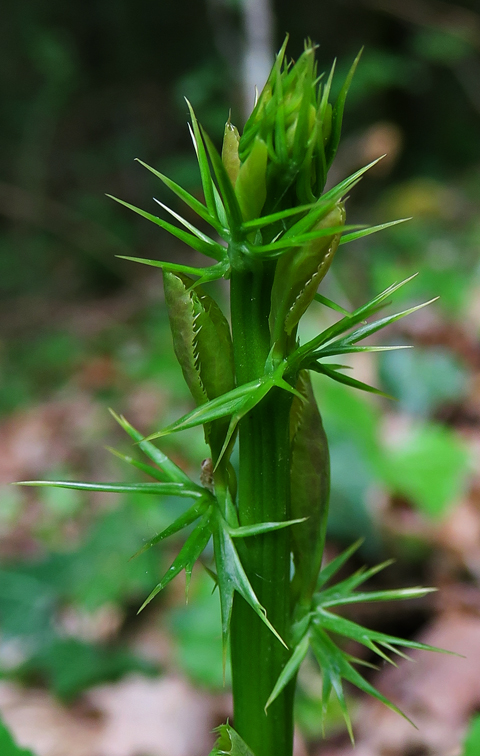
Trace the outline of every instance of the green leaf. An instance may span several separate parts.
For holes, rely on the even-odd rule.
[[[169,582],[183,570],[185,570],[187,578],[186,586],[188,590],[188,581],[194,564],[197,560],[204,550],[212,534],[211,524],[212,514],[212,507],[209,507],[203,515],[202,519],[190,535],[184,544],[179,553],[162,579],[149,595],[140,608],[137,613],[140,613],[151,601],[157,594],[167,586]]]
[[[337,225],[325,228],[319,228],[318,230],[292,237],[285,235],[281,237],[278,241],[265,245],[252,245],[250,249],[250,254],[267,259],[274,259],[278,257],[282,259],[284,251],[303,246],[309,242],[324,238],[328,238],[335,235],[340,234],[346,229],[355,228],[359,226],[349,226]]]
[[[294,519],[282,522],[266,522],[255,525],[229,528],[229,533],[232,538],[244,537],[248,537],[257,535],[282,529],[289,526],[305,522],[309,518]]]
[[[183,483],[187,486],[191,486],[195,485],[186,473],[172,461],[159,449],[153,444],[145,440],[142,434],[138,431],[128,422],[124,416],[118,416],[111,408],[109,410],[113,417],[132,439],[137,443],[139,447],[149,459],[159,466],[164,472],[167,480],[172,482]]]
[[[164,210],[177,220],[194,235],[208,244],[212,244],[213,243],[218,246],[218,243],[213,241],[212,239],[198,229],[188,221],[165,204],[159,200],[155,198],[153,198],[155,202],[161,206]],[[226,248],[222,247],[223,251],[223,257],[226,257],[227,253]],[[220,247],[223,245],[219,245]]]
[[[376,233],[385,229],[405,222],[411,220],[411,218],[403,218],[394,221],[388,222],[374,226],[368,227],[352,233],[343,235],[340,241],[340,245],[348,243],[357,239],[365,237],[372,234]]]
[[[270,706],[293,678],[294,678],[307,654],[310,643],[308,634],[306,634],[295,647],[290,657],[278,678],[265,706],[265,711]]]
[[[164,274],[164,283],[165,297],[173,340],[174,351],[179,362],[186,382],[197,404],[202,405],[208,401],[233,389],[235,381],[233,359],[233,348],[229,325],[216,302],[199,287],[192,289],[192,280],[182,275],[168,272]],[[210,435],[210,428],[206,428],[207,442]]]
[[[333,597],[344,596],[349,594],[372,577],[393,563],[394,559],[390,559],[373,566],[368,569],[364,566],[341,582],[323,590],[317,595],[321,597],[320,601],[327,600]]]
[[[261,378],[241,386],[196,408],[162,430],[151,435],[144,439],[147,441],[189,428],[204,424],[232,414],[238,410],[245,403],[246,399],[256,391],[264,382]]]
[[[0,719],[0,753],[4,756],[34,756],[32,751],[22,748],[16,744],[5,724]]]
[[[480,715],[477,714],[472,720],[469,727],[465,741],[462,756],[477,756],[480,752]]]
[[[341,89],[333,109],[332,118],[332,133],[327,146],[327,165],[329,169],[336,155],[340,140],[343,117],[344,110],[347,94],[351,84],[354,74],[363,51],[363,46],[355,59],[348,73],[344,83]]]
[[[295,570],[294,589],[300,592],[301,599],[310,600],[315,588],[322,560],[327,524],[330,487],[330,464],[328,442],[314,395],[309,374],[305,371],[301,371],[297,383],[301,398],[294,399],[290,414],[291,464],[290,482],[291,494],[291,512],[294,517],[305,518],[305,522],[291,531],[291,539]]]
[[[351,333],[340,342],[341,345],[346,345],[355,343],[358,341],[368,337],[385,327],[408,315],[421,309],[438,300],[438,296],[428,301],[395,314],[365,325]]]
[[[197,214],[204,220],[215,228],[215,229],[221,236],[225,229],[209,211],[207,207],[175,182],[141,160],[136,158],[139,163],[150,171],[156,176],[181,199]]]
[[[131,557],[132,559],[140,555],[153,546],[181,530],[191,524],[203,514],[211,502],[211,496],[205,497],[194,504],[185,512],[166,528],[147,542],[142,548]]]
[[[338,606],[356,603],[375,602],[381,601],[381,602],[419,598],[437,590],[436,588],[411,587],[413,588],[363,592],[356,592],[349,595],[340,595],[336,598],[326,599],[321,598],[321,606],[326,607]]]
[[[205,236],[204,238],[200,238],[196,235],[186,232],[170,223],[163,220],[152,214],[111,195],[106,195],[110,198],[141,216],[157,225],[188,245],[195,250],[219,261],[224,259],[225,255],[225,249],[221,245]]]
[[[244,570],[226,523],[218,517],[218,522],[214,537],[214,545],[218,584],[220,593],[222,620],[222,635],[224,643],[224,653],[225,653],[233,603],[234,590],[238,592],[251,607],[262,621],[282,644],[287,647],[284,641],[268,620],[265,610],[260,603],[252,587]]]
[[[322,363],[316,362],[308,365],[309,369],[327,376],[338,382],[354,388],[379,395],[389,399],[393,398],[381,390],[364,383],[347,375],[342,374],[335,369]]]
[[[161,482],[165,482],[170,481],[168,477],[163,471],[148,464],[141,462],[110,447],[104,447],[114,455],[129,464],[139,469],[146,474]]]
[[[232,727],[228,724],[222,724],[213,732],[218,732],[219,736],[214,748],[211,752],[209,756],[255,756],[253,753]]]
[[[414,641],[405,639],[369,629],[358,624],[352,621],[329,612],[319,606],[315,612],[316,620],[324,629],[354,640],[366,646],[387,661],[391,662],[390,658],[384,654],[383,650],[378,646],[382,646],[390,651],[398,652],[397,646],[419,650],[441,653],[451,653],[443,649]]]
[[[317,292],[314,297],[314,300],[324,305],[329,308],[342,314],[348,317],[351,313],[341,306],[326,297],[322,295]]]
[[[343,696],[342,678],[351,683],[367,694],[375,698],[406,719],[414,726],[410,719],[395,705],[362,677],[349,661],[347,655],[339,649],[322,628],[319,622],[315,619],[312,624],[311,639],[311,646],[321,668],[323,676],[329,678],[341,705],[348,728],[349,720]],[[351,725],[349,729],[352,738]],[[327,700],[322,702],[326,706]]]
[[[186,498],[201,498],[205,492],[200,487],[188,488],[182,483],[114,483],[92,482],[60,481],[53,481],[45,480],[43,481],[23,481],[15,483],[15,485],[42,487],[53,487],[77,490],[94,491],[114,493],[132,493],[151,494],[173,496],[178,496]]]
[[[356,346],[336,346],[335,344],[341,342],[334,342],[332,346],[327,346],[322,349],[315,352],[313,356],[317,358],[323,358],[342,354],[370,352],[378,352],[395,351],[414,348],[410,345],[399,345],[377,346],[364,346],[360,347]],[[328,366],[332,366],[329,362]]]
[[[209,212],[213,217],[218,218],[218,214],[214,197],[214,183],[211,176],[208,160],[197,120],[193,109],[189,101],[185,100],[189,109],[192,121],[193,132],[192,137],[197,157],[206,204]]]
[[[306,212],[317,206],[317,203],[309,203],[311,204],[302,205],[284,210],[247,221],[245,221],[242,225],[243,230],[248,231],[259,229],[286,219],[287,218]]]
[[[202,134],[213,168],[216,177],[227,216],[230,229],[232,233],[240,230],[243,221],[240,207],[233,187],[219,154],[210,138],[202,128]]]
[[[299,364],[308,355],[314,354],[317,349],[323,345],[331,341],[336,337],[351,330],[354,326],[363,321],[379,309],[385,305],[387,299],[399,289],[415,277],[417,273],[398,283],[392,285],[386,289],[367,303],[358,308],[353,312],[326,329],[317,336],[304,344],[300,347],[288,357],[288,362],[292,367]]]
[[[117,255],[118,258],[143,264],[162,269],[160,270],[176,273],[183,273],[187,275],[192,275],[200,277],[200,281],[195,283],[194,286],[198,283],[205,283],[224,278],[228,278],[230,274],[230,265],[228,260],[224,260],[214,265],[200,268],[144,258],[139,258],[131,256]]]
[[[317,583],[317,587],[319,588],[325,585],[343,566],[360,547],[365,539],[360,538],[349,547],[332,560],[321,570]]]

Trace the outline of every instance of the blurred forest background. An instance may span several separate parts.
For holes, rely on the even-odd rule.
[[[376,578],[378,586],[438,585],[441,592],[411,605],[361,608],[363,623],[457,651],[468,658],[418,654],[416,663],[367,673],[419,726],[418,732],[396,715],[351,693],[358,756],[459,756],[468,722],[480,708],[480,139],[480,9],[478,1],[402,0],[185,0],[3,1],[0,17],[0,477],[0,713],[22,746],[44,756],[205,756],[213,742],[209,731],[230,714],[229,689],[222,686],[218,599],[201,567],[194,573],[188,607],[181,578],[138,617],[136,611],[179,546],[178,541],[128,561],[145,539],[164,527],[178,511],[177,500],[11,487],[10,481],[32,479],[141,480],[104,446],[133,452],[106,408],[113,407],[146,434],[187,412],[192,403],[174,356],[163,304],[161,272],[116,259],[115,254],[200,263],[164,232],[106,198],[106,192],[155,213],[152,195],[164,201],[167,189],[133,159],[137,156],[199,195],[199,177],[187,127],[186,95],[218,146],[231,107],[233,122],[241,128],[255,79],[290,32],[289,55],[298,56],[307,35],[317,42],[320,71],[337,58],[336,87],[362,45],[366,47],[347,101],[343,141],[332,174],[332,183],[387,152],[348,199],[348,222],[380,222],[413,215],[413,221],[340,249],[322,293],[350,308],[397,280],[421,272],[395,302],[407,306],[440,294],[439,302],[390,328],[391,343],[414,343],[415,349],[352,360],[357,375],[397,397],[395,402],[369,398],[319,377],[315,386],[331,443],[333,483],[328,555],[364,536],[360,559],[372,563],[393,555],[397,563]],[[333,701],[322,743],[319,676],[307,663],[299,678],[297,756],[344,756],[352,751]],[[206,453],[201,431],[166,438],[163,448],[195,476]],[[326,315],[314,306],[304,331],[318,329]],[[225,292],[220,286],[213,293],[225,305]]]

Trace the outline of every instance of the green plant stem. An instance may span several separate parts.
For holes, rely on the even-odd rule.
[[[284,691],[265,714],[265,704],[288,657],[288,652],[265,626],[241,597],[235,595],[231,628],[231,648],[235,727],[256,756],[291,756],[293,747],[293,684]],[[291,395],[280,389],[275,389],[241,421],[239,431],[240,456],[238,510],[241,525],[288,519],[290,507],[289,459],[290,455],[289,422]],[[270,305],[271,277],[269,269],[247,273],[233,272],[231,283],[232,323],[237,378],[239,385],[262,375],[270,344],[268,313]],[[275,532],[246,539],[241,554],[244,567],[255,591],[271,622],[283,638],[288,642],[290,619],[290,539],[288,528]]]

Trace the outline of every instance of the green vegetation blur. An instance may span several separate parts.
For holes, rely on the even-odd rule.
[[[3,2],[0,27],[0,384],[2,497],[0,511],[0,674],[26,683],[43,684],[66,702],[103,680],[115,680],[132,670],[157,675],[162,667],[130,649],[129,639],[137,626],[136,610],[158,579],[174,547],[156,547],[133,561],[128,558],[180,511],[176,501],[130,496],[86,495],[62,490],[25,491],[5,485],[18,478],[141,479],[103,448],[104,443],[134,453],[106,411],[109,405],[149,433],[187,412],[191,402],[174,357],[163,302],[161,274],[114,257],[128,255],[198,264],[195,255],[162,231],[104,197],[106,192],[155,213],[152,196],[165,200],[167,190],[133,159],[137,156],[200,196],[200,183],[187,125],[186,95],[218,146],[231,107],[233,123],[242,126],[242,58],[244,42],[241,0],[136,1]],[[339,83],[362,44],[366,47],[347,101],[343,141],[333,172],[337,181],[385,152],[386,158],[355,188],[347,203],[348,223],[375,223],[413,216],[410,222],[341,248],[321,293],[351,309],[395,281],[419,271],[420,275],[400,294],[405,307],[439,295],[439,301],[391,331],[391,343],[413,343],[416,348],[351,363],[397,401],[372,400],[318,376],[315,386],[331,445],[332,469],[331,540],[343,545],[365,535],[364,557],[376,559],[392,541],[400,560],[422,560],[430,547],[422,535],[388,533],[379,506],[410,510],[423,522],[438,522],[449,515],[468,491],[471,462],[465,434],[480,425],[480,401],[473,377],[479,365],[480,133],[480,27],[466,22],[476,3],[448,3],[454,14],[448,24],[437,5],[418,3],[426,12],[409,16],[400,3],[345,0],[329,3],[274,1],[276,49],[290,30],[289,53],[297,56],[307,35],[319,43],[319,61],[327,70],[336,56]],[[175,665],[199,685],[219,690],[223,682],[217,595],[211,595],[207,574],[197,573],[187,610],[180,589],[154,601],[173,639]],[[206,448],[200,431],[166,439],[164,449],[198,478]],[[328,315],[314,302],[303,329],[314,333]],[[107,608],[113,618],[111,631],[97,629]],[[225,291],[219,287],[213,293],[225,306]]]

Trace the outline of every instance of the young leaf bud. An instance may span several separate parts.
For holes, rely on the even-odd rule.
[[[240,168],[240,161],[238,152],[240,137],[238,130],[229,120],[225,125],[224,138],[222,148],[222,160],[233,187],[235,186]]]
[[[259,216],[267,196],[266,175],[268,152],[267,145],[261,138],[257,136],[250,151],[246,160],[241,165],[235,187],[235,192],[242,212],[243,220],[248,221]]]
[[[174,350],[183,372],[187,384],[197,404],[202,404],[219,396],[234,388],[233,349],[229,326],[222,312],[214,300],[199,287],[192,289],[193,281],[183,274],[164,271],[165,298],[172,331]]]
[[[342,234],[336,233],[331,236],[321,237],[288,251],[281,256],[277,264],[273,283],[270,318],[271,337],[274,342],[281,338],[283,332],[290,335],[304,313],[313,300],[319,284],[328,271]],[[338,204],[314,226],[313,231],[341,226],[345,224],[345,211],[342,202]]]
[[[291,533],[295,570],[294,589],[302,600],[308,601],[314,592],[322,559],[325,537],[330,485],[330,473],[328,445],[320,414],[314,396],[308,371],[301,371],[295,388],[305,397],[303,402],[295,396],[290,414],[291,458],[291,518],[308,518],[303,522],[296,525],[291,529]]]

